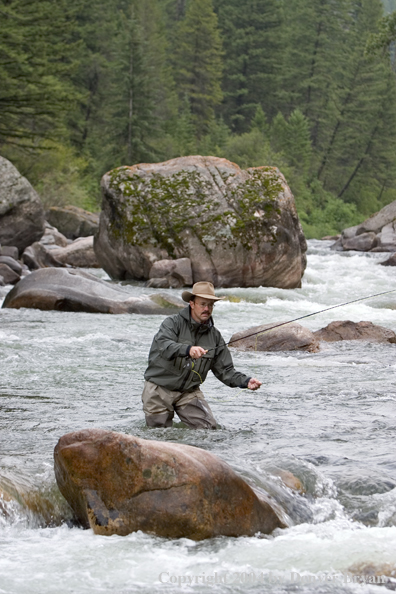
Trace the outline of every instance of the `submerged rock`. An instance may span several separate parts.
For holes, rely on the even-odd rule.
[[[312,332],[306,328],[295,322],[287,323],[279,327],[275,327],[283,322],[274,323],[251,327],[246,330],[233,334],[230,340],[230,346],[241,350],[274,351],[302,350],[304,351],[315,352],[319,351],[319,342]]]
[[[181,299],[165,295],[157,295],[141,297],[132,297],[122,288],[105,281],[101,280],[85,271],[81,270],[58,268],[42,268],[23,278],[7,295],[3,303],[3,308],[32,308],[44,310],[52,310],[82,312],[120,314],[126,313],[157,314],[173,313],[186,306]]]
[[[147,280],[153,264],[156,260],[186,258],[191,260],[193,282],[210,281],[217,287],[272,286],[286,288],[300,287],[306,263],[306,243],[297,212],[293,196],[282,174],[275,167],[261,167],[244,170],[227,160],[215,157],[191,156],[178,158],[163,163],[135,165],[131,167],[122,167],[109,172],[102,179],[103,200],[99,231],[95,239],[95,251],[100,264],[112,278]]]
[[[259,532],[267,534],[284,524],[269,502],[254,492],[226,463],[207,451],[184,444],[144,440],[128,435],[97,429],[88,429],[64,435],[59,441],[54,452],[56,478],[59,488],[83,526],[90,527],[96,534],[109,535],[125,535],[138,530],[164,537],[177,538],[185,537],[197,540],[223,535],[228,536],[251,536]]]
[[[44,232],[44,209],[38,195],[26,178],[21,175],[11,162],[0,156],[0,244],[4,246],[13,246],[17,247],[20,253],[28,246],[40,239]]]
[[[396,335],[393,331],[368,321],[361,321],[357,323],[350,321],[334,321],[324,328],[314,332],[314,336],[321,341],[331,342],[345,340],[364,340],[372,342],[389,343],[396,343]]]

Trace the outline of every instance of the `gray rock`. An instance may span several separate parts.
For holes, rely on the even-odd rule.
[[[77,238],[75,241],[65,247],[52,249],[51,253],[56,260],[65,266],[67,265],[75,267],[98,268],[99,266],[93,247],[93,236]]]
[[[69,240],[61,233],[56,228],[51,225],[45,220],[45,230],[44,234],[40,240],[41,244],[47,247],[56,246],[65,247],[69,244]]]
[[[146,286],[150,288],[170,288],[170,286],[169,277],[164,277],[160,278],[152,278],[147,281]]]
[[[99,279],[85,271],[76,269],[54,268],[42,268],[25,277],[6,295],[2,308],[31,308],[43,310],[50,310],[117,314],[128,313],[151,314],[163,314],[174,313],[185,307],[185,303],[180,299],[170,296],[159,294],[137,298],[132,296],[123,288]]]
[[[3,256],[8,256],[14,259],[14,260],[18,260],[19,255],[19,251],[17,247],[15,246],[0,246],[0,255]]]
[[[6,158],[0,157],[0,244],[3,246],[16,246],[21,254],[27,246],[40,239],[44,232],[44,210],[42,204],[38,195],[31,185]]]
[[[367,321],[362,321],[357,323],[350,321],[334,321],[324,328],[317,331],[314,334],[317,339],[321,341],[331,342],[345,340],[363,340],[372,342],[389,343],[396,343],[396,335],[393,331],[381,326],[375,325],[371,322]]]
[[[22,273],[22,267],[20,263],[16,260],[15,259],[8,256],[0,256],[0,263],[6,264],[8,266],[15,272],[19,275],[23,274]]]
[[[171,260],[167,259],[158,261],[153,264],[150,270],[149,276],[150,280],[157,279],[167,279],[168,283],[168,287],[179,288],[186,286],[192,286],[193,280],[191,262],[189,258],[179,258],[181,259]],[[148,286],[155,286],[149,281]]]
[[[74,240],[80,237],[85,237],[93,235],[98,231],[99,221],[99,215],[75,206],[67,206],[63,207],[50,207],[47,213],[47,220],[52,225],[67,238]]]
[[[319,343],[312,332],[294,321],[278,327],[275,326],[282,324],[281,322],[251,327],[244,331],[236,333],[230,339],[230,346],[240,350],[265,351],[279,351],[300,350],[312,352],[319,352]]]
[[[20,279],[20,275],[17,273],[5,263],[0,262],[0,274],[2,277],[6,285],[10,284],[14,284],[18,282]]]
[[[243,170],[227,160],[214,157],[191,156],[178,158],[164,163],[144,164],[120,168],[109,172],[102,179],[103,201],[99,232],[95,239],[95,251],[100,264],[112,278],[147,280],[153,263],[161,259],[190,258],[194,281],[209,280],[217,287],[275,286],[285,288],[299,287],[306,264],[306,243],[298,217],[293,196],[283,176],[275,167],[262,167]]]
[[[31,270],[36,270],[40,268],[51,267],[61,267],[64,265],[57,260],[49,250],[43,245],[39,242],[35,242],[35,243],[25,249],[22,255],[22,260],[25,265]]]
[[[381,231],[383,227],[396,220],[396,200],[395,200],[370,217],[361,224],[358,227],[356,234],[359,234],[367,232],[373,232],[377,234]]]
[[[342,246],[343,246],[343,250],[347,251],[351,250],[358,251],[369,251],[376,247],[378,243],[377,237],[375,233],[371,232],[367,232],[343,241]]]
[[[357,233],[358,228],[359,230],[359,225],[357,225],[352,227],[344,229],[342,232],[341,236],[343,240],[347,240],[352,238],[353,236],[354,238]]]
[[[380,263],[380,265],[387,266],[396,266],[396,253],[393,253],[388,259],[383,262]]]
[[[6,284],[4,280],[4,277],[0,275],[0,286],[5,286]]]

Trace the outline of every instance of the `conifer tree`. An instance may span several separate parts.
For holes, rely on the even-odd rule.
[[[69,84],[70,73],[75,64],[77,48],[73,42],[72,29],[74,18],[73,11],[64,0],[60,0],[55,4],[47,0],[0,0],[0,143],[29,147],[40,146],[40,140],[57,138],[64,125],[64,115],[72,109],[77,97],[73,86]]]
[[[180,21],[176,32],[174,49],[175,55],[175,77],[181,102],[187,95],[191,108],[191,112],[196,128],[198,138],[200,138],[207,132],[214,115],[214,109],[222,100],[221,80],[222,76],[222,48],[216,15],[213,10],[212,0],[193,0],[188,6],[184,19]]]
[[[224,42],[224,80],[223,84],[224,100],[221,111],[227,124],[237,133],[248,131],[258,105],[260,105],[268,118],[272,119],[277,114],[276,93],[278,86],[279,66],[282,53],[281,27],[282,21],[281,3],[277,0],[215,0],[215,8],[219,18],[219,24]]]

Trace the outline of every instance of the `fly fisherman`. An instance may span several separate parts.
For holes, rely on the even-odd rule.
[[[257,390],[263,382],[235,370],[230,352],[219,331],[215,327],[211,316],[215,302],[225,298],[215,296],[214,287],[210,282],[198,282],[193,285],[192,292],[184,291],[181,298],[190,305],[179,313],[168,317],[163,322],[153,340],[149,355],[149,363],[144,376],[146,381],[142,395],[143,407],[148,427],[171,427],[175,410],[181,420],[190,428],[205,428],[216,429],[216,423],[211,410],[200,389],[200,384],[204,382],[209,370],[227,386]]]

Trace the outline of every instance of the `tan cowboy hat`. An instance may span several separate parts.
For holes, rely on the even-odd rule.
[[[225,297],[215,297],[214,287],[212,283],[208,282],[202,282],[198,282],[193,285],[192,292],[188,291],[184,291],[182,294],[182,299],[188,303],[192,298],[192,297],[196,296],[215,301],[225,299]]]

